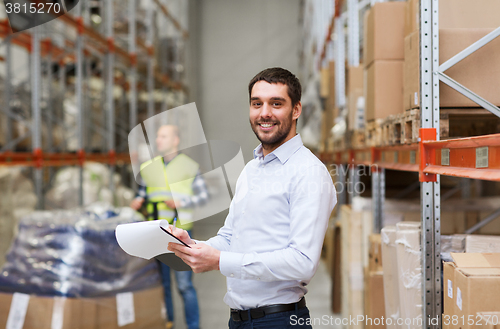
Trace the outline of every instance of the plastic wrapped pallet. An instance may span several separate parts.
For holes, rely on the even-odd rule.
[[[399,281],[397,261],[396,242],[396,226],[386,226],[381,231],[382,253],[383,265],[383,274],[384,294],[386,319],[391,319],[391,324],[386,325],[388,329],[398,329],[402,326],[397,325],[397,321],[400,316],[399,307]]]
[[[159,276],[156,263],[127,255],[119,246],[115,237],[115,228],[119,224],[143,220],[142,216],[130,208],[114,209],[106,204],[95,204],[89,207],[73,210],[37,211],[22,218],[19,224],[19,231],[7,255],[7,261],[1,270],[0,281],[0,292],[14,292],[44,296],[85,297],[95,297],[108,296],[120,293],[150,288],[159,284]]]
[[[407,329],[417,329],[422,327],[422,294],[421,287],[422,283],[421,256],[421,242],[420,238],[421,231],[419,222],[401,222],[396,225],[396,248],[399,283],[399,290],[400,314],[403,324],[402,328]]]
[[[132,190],[122,185],[121,186],[120,175],[114,175],[115,194],[108,188],[110,183],[110,172],[106,165],[93,162],[86,162],[84,165],[83,180],[83,204],[88,205],[92,203],[100,201],[114,204],[117,206],[128,206],[135,195]],[[46,202],[48,209],[71,209],[77,207],[79,203],[78,196],[80,183],[79,180],[79,168],[73,167],[70,167],[59,170],[55,176],[53,187],[46,193]]]

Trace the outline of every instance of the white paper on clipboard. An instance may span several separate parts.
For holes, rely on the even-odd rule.
[[[167,228],[169,225],[167,220],[156,220],[154,221],[148,221],[118,225],[115,232],[116,239],[119,245],[127,254],[149,260],[158,255],[171,252],[167,248],[169,242],[172,242],[182,244],[180,240],[173,236],[164,232],[161,228]]]

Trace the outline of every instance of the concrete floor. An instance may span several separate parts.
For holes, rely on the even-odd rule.
[[[229,313],[229,307],[222,301],[226,291],[226,281],[224,276],[217,271],[213,271],[207,273],[195,274],[193,280],[195,286],[197,290],[200,310],[200,321],[202,329],[216,329],[228,327]],[[311,281],[308,287],[309,291],[306,295],[307,305],[310,311],[312,319],[316,318],[316,325],[312,326],[316,329],[331,328],[338,328],[334,325],[330,325],[330,316],[336,317],[331,313],[330,300],[331,282],[323,262],[320,262],[317,272]],[[195,239],[204,240],[214,236],[223,224],[227,211],[226,212],[203,220],[196,223],[193,229],[193,235]],[[174,284],[173,289],[175,316],[175,329],[186,329],[181,298],[176,289],[175,284],[175,280],[171,280]],[[328,317],[328,321],[322,320],[326,316]]]

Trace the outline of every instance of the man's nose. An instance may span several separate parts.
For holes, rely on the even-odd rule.
[[[264,103],[262,107],[261,116],[264,117],[271,117],[272,115],[272,109],[270,105],[266,103]]]

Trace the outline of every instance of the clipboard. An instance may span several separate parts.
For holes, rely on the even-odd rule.
[[[155,259],[167,265],[177,271],[190,271],[191,269],[184,261],[171,252],[167,250],[168,243],[172,242],[180,244],[190,248],[191,247],[176,237],[165,229],[168,224],[167,220],[158,220],[156,221],[150,221],[121,224],[117,226],[115,234],[119,245],[129,255],[146,259]]]

